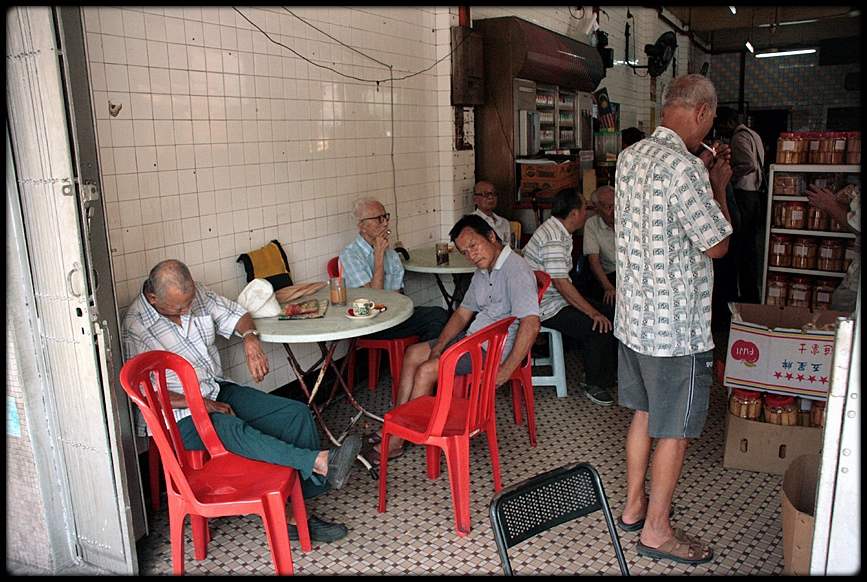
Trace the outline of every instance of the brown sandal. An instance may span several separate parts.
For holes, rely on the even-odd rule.
[[[680,528],[675,528],[673,537],[657,548],[647,546],[638,541],[637,545],[639,554],[656,559],[666,559],[685,564],[701,564],[713,559],[713,548],[704,545],[698,540],[689,536]],[[709,553],[706,557],[702,557],[706,551]]]
[[[366,451],[363,451],[360,453],[362,457],[366,459],[371,465],[375,467],[380,465],[381,453],[375,450],[376,449],[372,447]],[[404,454],[404,449],[401,449],[399,452],[391,454],[388,457],[389,460],[396,459]]]

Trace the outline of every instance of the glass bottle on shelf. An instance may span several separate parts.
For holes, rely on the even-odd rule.
[[[768,276],[767,289],[767,295],[766,304],[771,305],[786,306],[788,297],[788,291],[789,281],[787,276],[779,273],[773,273]]]
[[[792,245],[792,256],[791,267],[799,269],[815,269],[817,260],[818,244],[815,238],[811,237],[796,237]]]
[[[788,235],[774,234],[770,238],[770,244],[769,265],[777,267],[787,267],[791,266],[792,256],[792,237]]]
[[[813,309],[830,309],[831,300],[839,282],[831,279],[817,279],[814,285],[813,293],[812,306]]]
[[[812,282],[810,277],[800,276],[795,276],[792,279],[788,292],[787,306],[804,307],[809,308],[812,298]]]

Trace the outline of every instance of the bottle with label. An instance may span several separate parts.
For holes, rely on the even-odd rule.
[[[786,203],[783,219],[783,227],[789,229],[804,229],[807,218],[807,203],[799,201],[791,201]]]
[[[792,237],[788,235],[774,234],[770,238],[770,244],[769,265],[779,267],[787,267],[791,266],[792,256]]]
[[[843,271],[848,271],[851,262],[860,255],[860,245],[856,239],[849,239],[846,243],[843,261]]]
[[[829,215],[825,210],[811,206],[809,206],[808,211],[807,225],[806,226],[808,230],[826,231],[829,226]]]
[[[764,401],[764,420],[768,423],[786,426],[796,426],[798,423],[798,413],[795,408],[794,397],[774,394],[766,394]]]

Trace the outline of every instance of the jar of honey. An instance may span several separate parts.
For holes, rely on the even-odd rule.
[[[764,420],[768,423],[786,426],[796,426],[798,423],[798,413],[795,408],[794,397],[774,394],[766,394],[764,401]]]
[[[813,288],[812,282],[810,277],[798,276],[793,277],[788,290],[788,295],[787,306],[805,307],[809,309],[812,298]]]
[[[811,408],[811,425],[815,427],[824,427],[825,421],[826,402],[823,400],[813,400]]]
[[[729,409],[731,414],[747,420],[761,420],[762,412],[762,392],[735,388],[732,392]]]
[[[843,259],[845,251],[842,240],[833,238],[821,238],[819,245],[816,266],[818,270],[839,272],[843,270]]]
[[[769,266],[786,267],[791,266],[792,252],[792,237],[788,235],[772,234],[770,239]]]
[[[829,279],[816,279],[813,290],[812,307],[814,309],[830,309],[831,300],[838,284],[837,281]]]
[[[828,229],[829,223],[829,216],[827,211],[809,205],[806,228],[809,230],[815,230],[824,231]]]
[[[807,203],[798,201],[786,202],[782,221],[784,228],[791,229],[804,229],[806,224],[807,216]]]
[[[791,267],[799,269],[815,269],[817,260],[818,248],[818,244],[815,238],[809,237],[796,237],[792,245],[792,256]]]
[[[787,306],[789,280],[787,276],[782,274],[775,273],[768,276],[766,305],[770,305]]]

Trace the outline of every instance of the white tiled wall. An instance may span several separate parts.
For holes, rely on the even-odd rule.
[[[247,282],[237,256],[276,238],[284,245],[297,283],[324,280],[326,262],[358,234],[349,214],[355,197],[377,196],[392,214],[392,236],[409,249],[445,237],[456,219],[473,208],[474,152],[454,149],[454,110],[451,104],[450,28],[458,24],[458,8],[220,7],[96,7],[83,9],[101,171],[119,308],[126,309],[152,265],[168,257],[186,262],[196,279],[235,299]],[[587,42],[582,32],[591,12],[573,7],[487,7],[471,7],[472,19],[514,15]],[[621,108],[625,124],[650,123],[647,82],[623,65],[610,69],[602,84]],[[653,9],[634,8],[630,19],[635,46],[642,47],[664,31]],[[604,7],[599,20],[622,59],[622,31],[627,21],[625,7]],[[430,277],[407,274],[406,289],[417,304],[442,301]],[[251,379],[236,341],[222,345],[224,369],[239,382]],[[273,372],[260,387],[269,391],[291,379],[282,347],[269,348]],[[309,346],[306,359],[319,355],[315,346]]]

